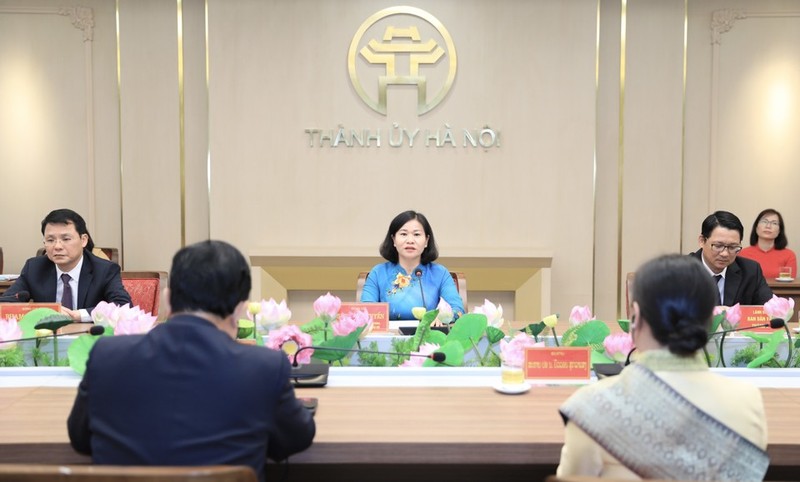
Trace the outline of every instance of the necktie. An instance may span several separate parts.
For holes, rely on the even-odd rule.
[[[61,279],[63,283],[63,292],[61,301],[61,305],[66,308],[71,310],[74,309],[72,289],[70,285],[71,277],[65,273],[61,275]]]
[[[721,305],[722,304],[722,300],[720,295],[719,286],[719,282],[722,278],[722,274],[718,274],[713,276],[717,289],[717,297],[716,295],[717,301],[717,305]]]

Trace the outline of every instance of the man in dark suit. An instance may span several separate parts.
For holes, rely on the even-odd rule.
[[[99,302],[104,301],[120,305],[131,303],[131,298],[121,283],[120,266],[91,254],[93,244],[84,220],[78,213],[68,209],[59,209],[51,212],[41,221],[41,229],[44,239],[45,255],[28,259],[22,269],[19,277],[15,282],[3,295],[2,302],[22,301],[16,295],[21,292],[28,292],[30,300],[38,302],[58,302],[62,304],[62,313],[69,316],[75,321],[91,322],[90,313]]]
[[[239,319],[244,317],[251,284],[250,270],[243,255],[232,246],[220,241],[205,241],[183,248],[174,256],[166,294],[170,307],[170,319],[145,335],[101,337],[92,350],[68,423],[71,444],[78,452],[91,455],[94,463],[120,465],[250,465],[264,481],[267,457],[280,460],[309,447],[315,434],[315,425],[311,414],[296,397],[289,380],[290,365],[286,354],[263,347],[240,344],[235,340]]]
[[[772,298],[773,294],[766,282],[759,264],[749,259],[737,257],[742,248],[741,244],[744,228],[738,217],[728,211],[716,211],[703,221],[699,238],[700,249],[690,255],[700,260],[710,275],[716,279],[719,295],[718,304],[732,306],[738,303],[745,305],[761,305]]]

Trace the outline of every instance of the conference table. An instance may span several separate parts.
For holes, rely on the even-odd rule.
[[[499,368],[410,368],[332,367],[326,388],[297,388],[298,396],[319,398],[316,416],[317,432],[313,446],[305,452],[290,457],[288,464],[270,464],[268,476],[277,480],[437,480],[542,480],[556,469],[563,440],[563,426],[556,409],[577,387],[574,382],[532,380],[533,388],[525,394],[504,395],[491,388],[500,380]],[[0,368],[0,463],[89,464],[89,459],[74,452],[69,446],[65,422],[74,398],[79,377],[66,368]],[[743,377],[762,388],[769,427],[769,452],[771,464],[767,480],[796,480],[800,461],[800,369],[768,369],[752,370],[731,368],[719,371],[725,375]]]

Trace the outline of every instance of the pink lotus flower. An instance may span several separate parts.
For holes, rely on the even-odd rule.
[[[441,297],[437,307],[438,312],[437,319],[443,324],[448,324],[453,321],[454,316],[452,308],[450,304]]]
[[[263,328],[269,330],[274,329],[287,323],[291,318],[292,312],[288,309],[285,299],[278,303],[271,297],[269,301],[261,300],[260,305],[256,306],[252,302],[248,312],[248,318],[254,321]]]
[[[588,306],[577,306],[577,305],[572,308],[569,318],[569,322],[571,326],[576,326],[580,324],[584,323],[593,319],[593,316],[591,310]]]
[[[110,303],[104,302],[99,303],[91,313],[91,317],[95,324],[113,328],[115,335],[142,334],[147,332],[153,328],[157,317],[142,310],[138,306],[132,307],[128,304],[121,306]]]
[[[474,306],[472,313],[483,314],[487,317],[488,324],[496,328],[500,329],[504,323],[502,306],[498,304],[497,307],[486,298],[482,306]]]
[[[420,347],[419,352],[410,352],[413,354],[428,356],[436,350],[441,347],[437,344],[427,343],[423,343]],[[422,356],[416,357],[413,356],[398,366],[403,367],[421,367],[427,358],[421,357]]]
[[[312,345],[312,339],[311,335],[304,333],[295,325],[284,325],[278,329],[270,331],[265,345],[269,348],[276,350],[283,350],[291,362],[295,361],[295,354],[300,348]],[[306,364],[310,363],[314,349],[303,350],[297,357],[296,360],[299,364]],[[284,349],[285,344],[288,346]]]
[[[618,362],[622,362],[626,360],[628,353],[633,349],[633,342],[631,334],[622,332],[624,333],[618,333],[612,334],[606,337],[603,342],[604,347],[608,356]]]
[[[500,341],[500,357],[503,364],[514,367],[523,367],[525,356],[525,350],[530,347],[541,347],[545,346],[543,342],[536,342],[533,338],[526,334],[520,332],[507,342],[505,339]]]
[[[313,307],[317,316],[322,318],[326,323],[334,320],[337,316],[341,307],[341,299],[332,295],[328,292],[326,295],[321,296],[314,302]]]
[[[789,320],[793,314],[794,306],[794,300],[791,298],[783,298],[773,295],[772,299],[771,299],[764,304],[764,312],[772,318],[779,318],[785,321]]]
[[[336,321],[331,324],[335,336],[346,336],[355,331],[362,326],[366,326],[372,323],[372,319],[367,310],[362,308],[358,310],[353,310],[347,313],[340,315]]]
[[[0,342],[7,340],[13,340],[22,338],[22,331],[18,324],[18,320],[11,318],[7,319],[0,319]],[[15,347],[17,343],[0,343],[0,350],[7,350]]]
[[[719,314],[724,312],[725,316],[725,320],[730,324],[731,328],[736,328],[741,320],[741,308],[739,302],[732,307],[720,306],[715,307],[713,313],[715,316]]]

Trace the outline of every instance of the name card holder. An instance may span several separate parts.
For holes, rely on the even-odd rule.
[[[342,302],[339,313],[342,314],[362,309],[365,309],[369,314],[372,319],[372,332],[389,332],[389,307],[388,303],[366,303]]]
[[[19,321],[22,317],[34,309],[43,308],[48,308],[60,313],[61,309],[60,303],[42,303],[30,302],[28,303],[0,303],[0,319],[15,319]]]
[[[764,312],[763,306],[759,305],[740,305],[741,314],[740,323],[736,328],[743,328],[760,324],[768,324],[772,318]],[[757,332],[772,332],[775,330],[768,327],[758,327],[748,331]]]
[[[524,371],[526,379],[554,379],[589,380],[591,376],[591,352],[589,347],[537,347],[526,349]]]

